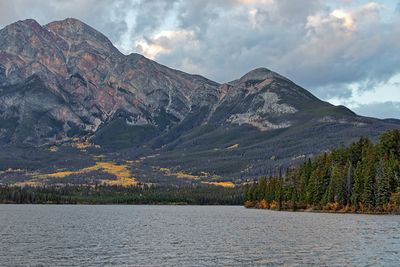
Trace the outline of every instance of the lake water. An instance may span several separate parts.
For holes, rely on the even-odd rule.
[[[31,265],[60,266],[88,266],[111,265],[136,266],[273,266],[277,265],[294,266],[320,265],[325,266],[371,265],[398,266],[400,258],[400,216],[381,216],[279,212],[222,206],[106,206],[66,205],[62,206],[50,205],[0,205],[0,266]]]

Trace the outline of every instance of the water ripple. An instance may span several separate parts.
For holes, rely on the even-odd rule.
[[[323,266],[360,266],[374,265],[397,266],[400,252],[400,216],[381,216],[279,212],[245,209],[241,207],[201,206],[94,206],[0,205],[0,264],[6,266],[44,265],[49,266],[88,266],[109,265],[132,266],[306,266],[314,265]]]

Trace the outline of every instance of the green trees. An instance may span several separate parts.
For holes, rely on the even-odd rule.
[[[352,191],[353,183],[353,166],[350,161],[348,161],[345,166],[346,176],[345,187],[344,192],[345,196],[346,206],[352,205],[351,204],[351,197],[353,190]]]
[[[349,146],[336,149],[317,157],[312,160],[308,159],[303,165],[290,168],[283,177],[275,177],[263,178],[253,186],[254,192],[259,192],[255,198],[248,197],[247,201],[265,201],[269,203],[277,202],[280,208],[287,209],[305,208],[330,209],[356,210],[365,212],[382,211],[389,211],[397,208],[400,212],[400,203],[397,199],[400,191],[400,130],[392,130],[382,135],[379,142],[376,146],[368,139],[363,137]]]
[[[390,197],[391,193],[390,182],[392,175],[394,176],[394,172],[393,174],[392,171],[390,164],[389,159],[385,159],[380,161],[378,166],[377,181],[377,187],[376,204],[379,206],[383,206],[389,202]]]
[[[377,164],[376,151],[373,146],[369,146],[371,147],[366,148],[364,152],[366,153],[363,156],[362,161],[364,161],[363,168],[361,172],[363,181],[363,193],[361,199],[364,208],[370,209],[374,207],[376,202],[376,184]]]
[[[398,160],[400,157],[400,130],[391,130],[381,135],[380,139],[380,143],[379,145],[381,154],[384,155],[394,155]]]
[[[311,174],[308,188],[310,197],[309,202],[311,204],[315,205],[319,205],[323,195],[324,195],[324,178],[323,171],[321,167],[317,167]]]
[[[351,200],[352,198],[352,203],[356,209],[358,209],[361,202],[362,196],[363,196],[364,186],[363,170],[365,169],[365,163],[362,161],[358,161],[355,169],[354,178],[354,182],[352,191],[352,195]]]
[[[23,187],[23,188],[4,185],[0,187],[0,203],[8,203],[45,204],[130,204],[176,204],[217,205],[238,205],[243,203],[243,192],[241,187],[229,188],[225,188],[217,186],[184,186],[180,187],[170,186],[155,186],[141,185],[125,187],[121,186],[109,186],[105,185],[89,186],[58,186],[36,187]]]
[[[334,165],[332,168],[331,175],[329,181],[329,185],[328,189],[325,194],[326,198],[324,202],[324,204],[335,202],[340,203],[338,204],[344,206],[347,204],[346,197],[346,177],[345,170],[344,166],[338,165]]]

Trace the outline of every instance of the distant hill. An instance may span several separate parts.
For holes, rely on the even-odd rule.
[[[0,177],[0,183],[15,183],[29,181],[39,183],[93,183],[116,179],[118,173],[102,168],[88,168],[101,160],[126,166],[136,181],[148,183],[195,183],[219,181],[240,181],[278,172],[280,168],[301,162],[306,158],[340,145],[346,145],[362,136],[367,136],[374,140],[384,131],[400,127],[399,120],[381,120],[359,116],[343,106],[335,106],[320,100],[288,79],[266,68],[258,68],[231,82],[220,84],[198,75],[189,74],[163,66],[138,54],[125,55],[119,52],[105,36],[77,19],[66,19],[41,26],[34,20],[18,21],[0,30]],[[38,175],[73,170],[67,175],[42,176]]]

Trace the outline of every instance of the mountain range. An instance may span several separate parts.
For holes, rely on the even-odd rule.
[[[199,75],[194,75],[169,68],[138,54],[124,55],[102,34],[79,20],[69,18],[42,25],[31,19],[16,22],[0,30],[0,183],[44,184],[51,183],[91,183],[127,179],[137,182],[163,184],[240,182],[263,175],[273,174],[288,166],[300,163],[309,157],[341,145],[346,145],[362,136],[367,136],[375,141],[383,131],[400,127],[400,121],[392,119],[384,120],[360,116],[343,106],[335,106],[319,99],[290,80],[266,68],[254,69],[236,80],[220,84]]]

